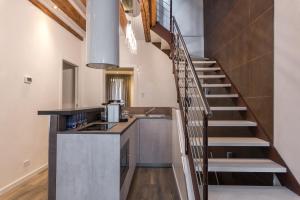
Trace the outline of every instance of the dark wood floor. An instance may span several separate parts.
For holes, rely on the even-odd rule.
[[[170,168],[137,168],[131,187],[128,197],[128,200],[180,200],[178,193],[172,169]]]
[[[128,200],[178,200],[180,199],[177,191],[176,184],[174,179],[173,172],[171,168],[137,168],[132,184],[128,197]],[[0,200],[47,200],[47,171],[43,171],[23,184],[19,186],[2,196],[0,196]]]

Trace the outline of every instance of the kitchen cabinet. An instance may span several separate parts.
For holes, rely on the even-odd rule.
[[[125,145],[126,145],[127,142],[129,142],[129,154],[128,152],[129,158],[129,168],[126,174],[126,177],[122,185],[121,186],[121,200],[126,200],[130,187],[131,183],[134,173],[136,166],[136,158],[137,154],[136,145],[136,134],[138,130],[137,129],[137,122],[136,122],[131,126],[126,130],[126,131],[121,137],[121,147]]]
[[[102,132],[86,133],[81,133],[77,131],[72,131],[60,132],[57,137],[57,164],[56,187],[56,200],[81,200],[85,199],[92,200],[106,199],[111,200],[126,200],[136,166],[136,142],[137,126],[136,121],[126,127],[123,124],[124,131],[112,134]]]
[[[171,125],[171,120],[163,118],[155,119],[151,118],[139,119],[139,151],[140,149],[139,156],[139,161],[138,159],[139,166],[152,166],[154,167],[167,166],[171,165],[172,161],[172,148],[171,144],[172,140],[171,129],[172,129]]]

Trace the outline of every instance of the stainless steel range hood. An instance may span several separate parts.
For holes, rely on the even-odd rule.
[[[114,68],[119,67],[119,6],[120,0],[89,0],[87,4],[87,66],[93,68],[99,69],[103,69]]]

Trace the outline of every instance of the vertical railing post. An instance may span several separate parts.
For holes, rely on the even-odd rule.
[[[185,126],[184,124],[185,130],[185,151],[186,155],[188,154],[189,144],[189,139],[187,127],[188,127],[188,116],[187,118],[188,112],[188,74],[187,69],[188,65],[187,60],[185,60],[184,65],[184,73],[185,79],[184,77],[185,83],[185,92],[184,97],[185,95],[184,102],[184,106],[185,112],[184,110],[185,116]]]
[[[173,61],[175,64],[175,72],[177,84],[181,114],[182,114],[182,119],[185,137],[185,152],[188,156],[192,173],[193,173],[192,181],[196,199],[208,200],[208,120],[211,116],[211,111],[206,99],[205,94],[196,73],[195,68],[191,59],[185,43],[175,18],[170,16],[170,31],[173,36],[172,46],[174,47],[174,54]],[[202,136],[202,145],[200,141],[200,148],[195,148],[193,145],[195,137]],[[198,174],[196,167],[202,167],[202,175]],[[198,106],[199,112],[193,109]],[[199,163],[193,159],[199,159],[201,163]],[[199,126],[202,131],[199,131],[198,126]],[[200,124],[196,125],[199,120]],[[195,140],[196,144],[197,146],[197,140]],[[194,98],[198,98],[195,101]],[[202,190],[199,190],[201,186]]]
[[[203,159],[203,200],[208,200],[208,119],[206,115],[204,115],[203,124]]]
[[[170,0],[170,31],[172,28],[173,21],[172,23],[173,19],[173,5],[172,4],[173,0]]]

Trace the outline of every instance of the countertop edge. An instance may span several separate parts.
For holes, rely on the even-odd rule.
[[[58,131],[57,134],[64,135],[72,134],[81,135],[121,135],[129,129],[137,120],[142,119],[163,119],[172,120],[172,118],[167,116],[165,117],[131,117],[128,122],[119,122],[116,126],[111,129],[111,131],[85,131],[79,132],[78,129],[62,131]]]
[[[39,115],[70,115],[81,112],[100,112],[105,107],[81,107],[83,108],[66,109],[49,110],[41,110],[36,113]]]
[[[60,135],[66,135],[70,134],[81,135],[121,135],[137,121],[137,118],[135,117],[130,118],[130,121],[126,122],[119,122],[116,126],[111,129],[111,131],[83,131],[79,132],[78,129],[62,131],[58,131],[57,134]]]

